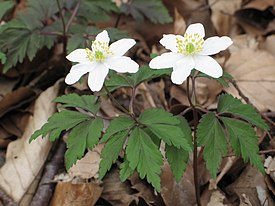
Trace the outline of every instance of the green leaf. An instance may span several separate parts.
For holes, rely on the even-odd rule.
[[[110,72],[108,76],[109,76],[109,79],[105,81],[105,84],[110,92],[122,87],[132,87],[134,86],[129,78],[129,77],[124,74],[119,74],[114,72]],[[106,94],[106,91],[103,91],[102,94]]]
[[[49,118],[47,123],[42,126],[41,129],[34,132],[29,141],[30,142],[35,139],[41,135],[42,135],[42,138],[46,136],[49,132],[49,137],[50,141],[53,141],[59,137],[62,131],[71,129],[80,123],[92,117],[89,117],[91,116],[79,112],[69,111],[65,110],[55,114]]]
[[[80,48],[85,48],[85,40],[83,36],[83,33],[78,33],[74,34],[68,39],[67,46],[66,50],[68,54],[74,50]]]
[[[81,159],[84,155],[87,147],[88,147],[91,151],[98,142],[103,128],[103,123],[101,119],[97,118],[96,119],[88,121],[81,123],[72,129],[68,137],[67,146],[68,150],[66,151],[65,156],[66,169],[68,170],[75,164],[77,160]]]
[[[220,96],[218,104],[218,112],[223,113],[230,113],[239,117],[260,128],[264,130],[268,130],[269,128],[268,126],[257,112],[255,108],[251,105],[247,104],[243,104],[240,100],[228,94],[226,94]]]
[[[143,66],[141,67],[140,67],[139,71],[133,74],[130,74],[129,76],[133,81],[134,85],[136,86],[141,83],[147,80],[153,79],[159,77],[166,75],[170,75],[172,71],[171,69],[152,69],[148,66]]]
[[[52,20],[56,18],[52,18],[58,11],[56,1],[32,0],[27,1],[27,6],[25,10],[17,13],[16,17],[12,20],[7,23],[0,28],[0,50],[6,54],[7,60],[3,70],[3,73],[7,71],[18,63],[22,63],[27,56],[31,62],[39,50],[46,46],[49,50],[54,44],[57,39],[57,37],[53,35],[42,35],[41,32],[46,27],[45,24],[50,18]]]
[[[151,1],[145,0],[133,0],[127,3],[122,3],[121,8],[120,6],[121,11],[127,14],[131,14],[137,21],[141,22],[144,20],[144,16],[148,18],[151,22],[155,23],[159,23],[163,24],[172,22],[172,19],[169,14],[167,9],[164,5],[161,0],[149,0]]]
[[[129,130],[135,123],[135,121],[131,118],[128,116],[119,116],[119,117],[111,121],[111,122],[106,131],[106,132],[100,142],[101,143],[108,141],[110,138],[111,137],[117,133],[125,130]]]
[[[230,140],[231,145],[234,151],[238,156],[242,156],[245,162],[249,162],[257,168],[264,174],[265,172],[263,164],[259,155],[258,139],[254,130],[250,125],[240,120],[224,117],[220,117],[222,121],[225,126],[227,134]]]
[[[178,182],[180,181],[183,174],[186,168],[189,158],[189,152],[183,149],[179,149],[173,146],[165,145],[166,156],[176,180]],[[181,117],[178,117],[181,123],[180,124],[180,128],[182,129],[184,136],[181,138],[185,138],[191,147],[192,143],[192,132],[190,127],[188,123],[185,118]]]
[[[80,96],[76,94],[67,94],[69,95],[65,95],[57,97],[54,101],[55,102],[62,103],[64,107],[78,107],[88,111],[94,114],[96,114],[98,111],[100,107],[100,104],[97,97],[92,95],[84,95]]]
[[[205,77],[209,79],[213,79],[219,82],[222,86],[227,87],[229,87],[228,80],[232,80],[233,78],[230,74],[224,71],[222,76],[218,78],[214,78],[206,74],[200,72],[196,77]]]
[[[7,60],[6,55],[0,51],[0,60],[1,64],[5,64]]]
[[[115,2],[113,2],[109,0],[92,0],[94,1],[88,0],[83,0],[80,5],[79,12],[77,13],[78,17],[83,17],[87,20],[91,20],[93,22],[98,22],[107,21],[109,18],[108,13],[114,12],[118,12],[118,9],[114,3]]]
[[[159,139],[163,140],[166,144],[171,145],[169,146],[173,145],[178,148],[183,148],[184,150],[191,151],[191,148],[187,141],[187,139],[183,138],[185,135],[182,130],[179,124],[180,124],[181,121],[176,117],[172,114],[163,110],[164,109],[160,109],[152,108],[154,109],[149,109],[143,112],[138,119],[139,122],[143,125],[150,129],[152,133],[156,135]]]
[[[210,172],[210,173],[213,178],[216,177],[217,171],[222,159],[222,156],[227,154],[227,144],[226,137],[224,133],[223,129],[220,123],[213,112],[204,115],[203,116],[199,124],[198,123],[197,134],[197,141],[199,146],[204,146],[203,154],[204,160],[205,158],[207,168]]]
[[[110,169],[114,161],[117,159],[120,152],[121,151],[124,144],[127,136],[128,136],[128,132],[129,131],[125,130],[112,135],[112,136],[105,145],[101,153],[101,158],[99,172],[99,178],[101,179],[105,176],[106,172]]]
[[[152,109],[148,109],[143,112],[138,119],[139,122],[145,125],[156,124],[163,124],[174,125],[178,125],[180,122],[180,120],[176,117],[173,116],[173,114],[166,111],[162,109],[156,108],[150,108]]]
[[[132,170],[129,164],[129,161],[125,158],[124,157],[124,161],[120,166],[120,180],[123,182],[127,180],[132,174],[133,176],[134,170]]]
[[[103,120],[99,118],[96,118],[89,124],[89,128],[87,128],[87,148],[91,150],[93,149],[96,144],[98,144],[99,140],[99,139],[101,136],[103,128]]]
[[[13,1],[2,1],[4,2],[0,2],[0,20],[3,18],[5,14],[9,11],[15,6],[15,2]]]
[[[160,193],[160,178],[161,166],[163,162],[162,156],[158,148],[152,141],[148,135],[140,128],[136,127],[132,132],[129,138],[128,144],[126,148],[126,153],[130,168],[133,170],[137,169],[139,175],[142,179],[146,176],[148,182],[152,184],[155,189]]]

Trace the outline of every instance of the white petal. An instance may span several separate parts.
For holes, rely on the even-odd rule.
[[[134,61],[131,58],[124,56],[120,57],[112,57],[107,59],[104,63],[107,67],[118,72],[123,73],[127,72],[132,73],[134,73],[138,71],[139,65]]]
[[[221,77],[223,73],[221,66],[217,63],[218,62],[211,57],[207,56],[198,56],[194,58],[195,62],[195,69],[196,69],[212,77],[217,78]]]
[[[205,40],[204,45],[204,49],[200,52],[198,53],[201,55],[211,55],[216,54],[223,50],[227,49],[233,42],[230,37],[224,36],[220,37],[216,36],[212,37],[211,37]]]
[[[169,52],[161,55],[152,59],[149,64],[149,67],[153,69],[157,69],[170,68],[175,66],[177,61],[178,61],[183,58],[183,55],[178,53]]]
[[[103,64],[97,64],[96,68],[92,71],[89,73],[88,80],[88,84],[89,88],[93,91],[100,91],[103,86],[104,82],[105,79],[108,73],[109,69]]]
[[[171,76],[171,79],[174,84],[179,84],[179,85],[183,83],[187,78],[190,74],[195,65],[195,63],[192,57],[190,56],[185,56],[182,60],[178,61],[173,69]]]
[[[91,71],[95,68],[95,64],[94,63],[84,64],[80,64],[73,65],[70,71],[67,75],[65,79],[65,82],[70,85],[75,83],[85,74]]]
[[[107,42],[109,44],[110,39],[108,35],[108,32],[105,30],[103,31],[97,35],[95,40],[98,41],[103,42]]]
[[[196,33],[202,38],[204,38],[205,34],[205,31],[203,25],[200,23],[197,23],[189,25],[186,31],[187,34],[189,35],[196,34]]]
[[[110,50],[113,54],[115,56],[123,56],[129,49],[135,45],[136,41],[132,39],[121,39],[115,42],[110,45]]]
[[[177,44],[177,39],[183,40],[183,37],[179,35],[169,34],[167,35],[163,35],[163,37],[160,41],[161,44],[167,49],[171,50],[171,51],[176,53],[178,50],[176,46]]]
[[[66,57],[69,61],[74,62],[86,62],[90,60],[87,58],[87,54],[85,49],[77,49],[73,51],[68,55]]]

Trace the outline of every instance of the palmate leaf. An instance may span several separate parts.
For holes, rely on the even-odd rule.
[[[124,158],[124,162],[120,165],[120,180],[123,182],[127,180],[132,174],[133,176],[133,174],[135,170],[132,169],[129,164],[130,164],[128,160],[126,159],[128,158]]]
[[[155,23],[159,23],[163,24],[172,22],[172,19],[169,14],[167,9],[164,5],[161,0],[149,0],[151,1],[145,0],[133,0],[126,3],[122,3],[120,8],[123,13],[127,14],[131,14],[137,21],[142,22],[144,19],[144,17],[148,18],[151,22]]]
[[[128,131],[127,130],[123,130],[113,135],[108,141],[105,145],[101,153],[101,159],[100,163],[99,176],[101,180],[104,176],[105,176],[106,172],[110,169],[113,163],[118,157],[118,156],[121,151],[126,139],[128,135]]]
[[[167,145],[171,146],[172,145],[178,148],[181,148],[187,151],[191,151],[191,147],[188,142],[186,138],[181,138],[185,136],[185,135],[180,126],[180,120],[176,117],[171,114],[172,113],[167,112],[162,109],[157,109],[153,108],[155,109],[149,109],[143,112],[138,119],[138,120],[141,124],[145,126],[154,134],[160,139],[164,141]]]
[[[152,184],[157,191],[160,192],[160,176],[161,166],[163,162],[162,156],[158,148],[152,141],[146,132],[141,129],[142,128],[135,127],[132,132],[129,138],[128,145],[126,149],[127,160],[129,161],[129,165],[132,170],[138,170],[139,175],[142,179],[146,177],[147,181]]]
[[[4,1],[0,2],[0,21],[4,16],[8,11],[9,11],[15,6],[15,2],[11,0],[9,1]]]
[[[82,158],[84,155],[86,149],[88,149],[92,150],[94,147],[98,142],[101,135],[101,132],[103,128],[103,123],[102,119],[96,118],[93,120],[91,120],[80,123],[80,124],[73,128],[68,137],[67,146],[67,150],[65,154],[65,158],[66,168],[68,171],[71,166],[76,163],[77,160]]]
[[[6,54],[7,58],[3,71],[5,72],[13,66],[14,66],[18,63],[22,63],[26,56],[31,62],[36,54],[40,49],[44,47],[51,48],[56,40],[57,38],[51,35],[45,36],[40,33],[44,26],[43,22],[50,18],[52,15],[58,11],[56,4],[56,2],[52,1],[34,0],[30,0],[27,4],[27,11],[23,11],[17,14],[16,18],[2,26],[0,30],[0,50]]]
[[[109,19],[109,15],[108,14],[112,12],[118,12],[119,10],[116,6],[114,2],[109,0],[83,0],[80,5],[79,11],[78,13],[78,17],[83,17],[87,20],[90,20],[94,22],[99,22],[106,21]]]
[[[268,130],[269,128],[268,126],[257,112],[255,108],[252,106],[248,104],[244,104],[238,99],[228,94],[226,94],[220,96],[218,104],[218,109],[217,109],[219,113],[230,113],[241,118],[258,127],[264,130]]]
[[[65,95],[57,97],[54,101],[54,102],[61,103],[65,107],[78,107],[88,111],[94,114],[97,113],[100,107],[100,103],[98,102],[98,98],[94,96],[90,95],[84,95],[80,96],[76,94],[67,94],[69,95]]]
[[[131,118],[128,116],[119,116],[119,117],[112,120],[105,133],[103,136],[103,137],[100,142],[103,143],[107,141],[114,135],[119,132],[126,131],[124,130],[129,130],[135,123],[135,121]]]
[[[91,118],[90,116],[79,112],[65,110],[55,114],[49,118],[47,123],[43,125],[40,129],[34,132],[29,141],[31,142],[31,141],[35,139],[41,135],[43,139],[48,133],[49,135],[49,140],[52,141],[56,140],[60,135],[62,131],[71,129],[80,123]]]
[[[178,147],[166,145],[165,148],[166,153],[165,154],[170,165],[172,171],[174,175],[177,182],[179,182],[186,168],[188,160],[189,160],[189,152],[181,148],[176,148]],[[179,126],[182,129],[185,136],[181,137],[183,138],[186,138],[190,146],[191,144],[192,146],[192,136],[191,129],[189,126],[187,121],[182,117],[178,117],[178,118],[181,122]]]
[[[207,168],[210,172],[210,173],[213,178],[217,175],[218,168],[221,162],[222,156],[227,154],[227,144],[226,137],[224,133],[223,129],[219,121],[216,117],[214,113],[211,112],[204,115],[203,116],[198,125],[197,132],[197,141],[199,146],[204,146],[203,154],[204,160],[205,158]]]
[[[245,162],[249,162],[256,167],[264,174],[265,172],[263,165],[263,164],[259,155],[259,148],[257,144],[258,140],[258,139],[254,130],[250,125],[242,121],[235,119],[225,117],[221,117],[221,119],[226,128],[226,132],[230,140],[231,145],[235,153],[243,158]]]

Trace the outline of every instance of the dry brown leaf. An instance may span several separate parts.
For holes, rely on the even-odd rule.
[[[233,184],[229,185],[226,189],[228,193],[235,194],[240,198],[238,199],[245,199],[249,200],[249,202],[251,202],[253,206],[262,206],[265,201],[268,202],[268,205],[274,205],[273,201],[269,195],[266,184],[265,183],[264,176],[255,168],[251,166],[247,166],[240,176]],[[245,194],[245,196],[242,195]],[[246,203],[249,204],[248,202]]]
[[[93,177],[98,176],[99,167],[100,159],[100,154],[103,147],[103,144],[99,144],[101,145],[97,145],[92,151],[88,151],[84,157],[76,162],[69,170],[69,175],[72,177],[79,177],[83,179],[88,179]]]
[[[218,190],[214,191],[213,191],[211,195],[209,203],[208,202],[207,206],[226,206],[228,205],[223,203],[225,198],[226,198],[224,194],[223,194]]]
[[[231,1],[225,0],[218,0],[220,1],[214,0],[209,0],[208,2],[212,12],[211,19],[214,25],[214,26],[218,32],[219,35],[229,35],[233,25],[233,16],[234,12],[240,8],[241,8],[242,0],[229,0]]]
[[[59,81],[55,85],[49,88],[39,96],[35,102],[34,107],[33,115],[29,119],[28,124],[22,137],[19,139],[10,143],[7,150],[6,157],[6,162],[0,170],[0,185],[6,192],[9,195],[16,201],[19,202],[22,197],[39,172],[45,161],[47,157],[49,151],[51,147],[51,144],[47,138],[39,138],[30,144],[29,139],[33,132],[41,128],[42,125],[46,123],[48,119],[55,111],[55,105],[51,101],[57,96],[59,88]]]
[[[112,204],[116,206],[129,206],[133,201],[137,203],[138,203],[139,196],[137,194],[130,186],[127,182],[121,182],[119,178],[119,172],[117,168],[115,168],[107,173],[103,180],[103,192],[101,197]]]
[[[274,56],[275,56],[275,45],[274,47],[275,43],[275,35],[271,35],[267,37],[265,42],[264,43],[263,47]]]
[[[8,112],[15,108],[19,108],[23,104],[31,100],[35,97],[35,92],[31,89],[27,87],[20,87],[20,88],[4,96],[4,97],[0,102],[0,117],[1,117]]]
[[[185,205],[188,201],[189,205],[195,205],[196,201],[195,196],[195,192],[193,178],[193,171],[191,167],[189,165],[186,170],[183,176],[181,181],[178,183],[176,183],[169,165],[166,161],[162,167],[161,182],[161,195],[166,205],[180,206]]]
[[[182,15],[178,12],[177,8],[175,8],[174,21],[174,34],[183,35],[184,35],[186,28],[186,23]]]
[[[251,1],[243,7],[246,8],[253,8],[261,10],[265,10],[266,8],[270,6],[274,6],[274,0],[255,0]]]
[[[102,192],[103,188],[94,183],[86,183],[74,184],[70,182],[59,182],[56,187],[55,192],[50,205],[53,206],[91,206],[95,205],[95,204],[99,198]]]
[[[237,84],[240,89],[249,99],[253,105],[261,111],[272,110],[270,111],[275,111],[275,89],[275,57],[269,53],[263,50],[247,48],[241,48],[241,49],[233,51],[230,57],[225,66],[225,70],[233,76]],[[228,88],[225,88],[225,92],[226,91],[239,98],[240,98],[236,89],[232,85]]]
[[[0,79],[0,102],[6,94],[10,93],[17,82],[17,80],[12,80],[5,78],[1,76]]]

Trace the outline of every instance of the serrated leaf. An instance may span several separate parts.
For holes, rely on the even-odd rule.
[[[75,34],[74,34],[68,39],[67,46],[66,50],[68,54],[72,52],[74,50],[80,48],[85,48],[85,40],[83,36],[83,33],[77,33]]]
[[[142,124],[146,125],[155,124],[163,124],[174,125],[178,125],[180,122],[180,120],[173,116],[173,114],[166,111],[162,109],[156,108],[151,108],[153,109],[148,109],[143,112],[138,119],[138,121]]]
[[[231,145],[234,151],[238,156],[242,156],[245,162],[249,162],[256,167],[264,174],[265,172],[263,164],[259,155],[258,139],[254,130],[250,125],[242,121],[230,118],[224,117],[220,117],[222,121],[225,126],[227,134],[230,140]]]
[[[33,140],[42,135],[42,138],[46,136],[49,132],[49,137],[50,141],[53,141],[59,137],[62,131],[71,129],[80,123],[92,117],[89,117],[91,116],[79,112],[69,111],[65,110],[55,114],[49,118],[47,123],[42,126],[41,129],[34,132],[29,141],[31,142]]]
[[[148,182],[152,184],[155,189],[160,193],[160,176],[161,166],[163,162],[162,156],[156,145],[152,141],[148,135],[140,128],[136,127],[132,132],[129,138],[128,144],[126,148],[126,153],[130,168],[133,170],[137,169],[139,175],[142,179],[146,177]]]
[[[15,2],[13,1],[2,1],[4,2],[0,2],[0,21],[3,17],[3,16],[15,6]]]
[[[183,149],[179,149],[173,146],[166,145],[165,148],[166,153],[165,154],[169,163],[174,176],[175,176],[176,181],[179,182],[186,168],[188,160],[189,160],[189,152]],[[181,123],[180,122],[180,127],[182,130],[184,134],[185,135],[181,138],[185,138],[191,147],[192,143],[192,132],[190,127],[188,123],[185,118],[181,117],[178,117]]]
[[[182,148],[188,151],[191,151],[191,148],[186,139],[181,137],[184,137],[184,134],[181,129],[179,125],[180,124],[180,120],[172,114],[162,109],[152,108],[154,109],[149,109],[144,111],[137,120],[143,125],[144,125],[154,134],[160,139],[170,146],[173,145],[178,148]]]
[[[123,87],[133,87],[134,85],[131,81],[127,76],[123,74],[119,74],[114,72],[110,72],[108,76],[110,77],[108,78],[110,79],[106,80],[105,84],[110,92],[115,90],[116,89]],[[102,91],[101,94],[106,94],[106,91]]]
[[[110,169],[114,161],[117,159],[120,152],[121,151],[127,137],[129,131],[125,130],[112,135],[112,136],[105,145],[101,153],[101,158],[99,172],[99,178],[101,179],[105,176],[106,172]]]
[[[100,107],[100,105],[98,101],[97,102],[98,98],[96,96],[90,95],[84,95],[80,96],[76,94],[67,94],[69,95],[65,95],[57,97],[54,101],[55,102],[62,103],[64,107],[78,107],[91,112],[91,113],[96,114],[98,111]]]
[[[7,60],[6,55],[0,51],[0,60],[1,64],[5,64]]]
[[[167,8],[166,8],[161,0],[149,0],[151,1],[145,0],[133,0],[127,3],[122,3],[121,8],[120,6],[121,11],[127,14],[131,14],[137,21],[141,22],[144,20],[144,16],[148,18],[151,22],[155,23],[159,23],[163,24],[172,22],[172,19],[169,14]]]
[[[133,176],[134,170],[132,170],[129,164],[129,161],[128,160],[124,158],[124,162],[120,165],[120,180],[123,182],[127,180],[132,174]]]
[[[130,74],[129,76],[133,81],[134,85],[136,86],[141,83],[147,80],[148,80],[159,77],[166,75],[170,75],[172,71],[171,69],[159,69],[161,70],[156,69],[152,69],[148,66],[143,66],[138,70],[139,71],[133,74]]]
[[[220,96],[218,104],[218,112],[223,113],[230,113],[239,117],[260,128],[264,130],[268,130],[269,128],[268,126],[261,117],[253,106],[248,104],[244,104],[238,99],[228,94],[226,94]]]
[[[211,112],[204,115],[203,116],[198,125],[197,132],[197,141],[199,146],[203,146],[204,147],[203,154],[204,160],[205,158],[207,168],[213,178],[216,177],[217,172],[220,164],[221,162],[222,156],[227,154],[227,144],[226,137],[224,133],[223,129],[219,121],[216,117],[214,113]]]
[[[87,147],[88,149],[92,150],[94,147],[99,141],[99,139],[101,136],[103,128],[103,120],[99,118],[95,118],[90,124],[88,129],[87,132],[87,143],[86,141]]]
[[[103,143],[109,140],[111,136],[112,136],[121,131],[127,130],[131,128],[134,125],[135,121],[131,118],[128,116],[120,116],[113,120],[112,120],[105,133],[103,137],[100,142],[101,143]]]
[[[205,77],[209,79],[213,79],[219,82],[222,86],[227,87],[229,87],[228,80],[232,80],[233,78],[230,74],[224,71],[222,76],[218,78],[214,78],[206,74],[200,72],[196,77]]]
[[[87,0],[83,0],[85,1],[81,2],[78,14],[77,13],[78,17],[83,17],[87,19],[87,20],[91,20],[93,22],[98,22],[107,21],[109,18],[108,13],[114,12],[118,12],[118,9],[114,3],[115,2],[113,2],[109,0],[92,0],[94,1]]]

